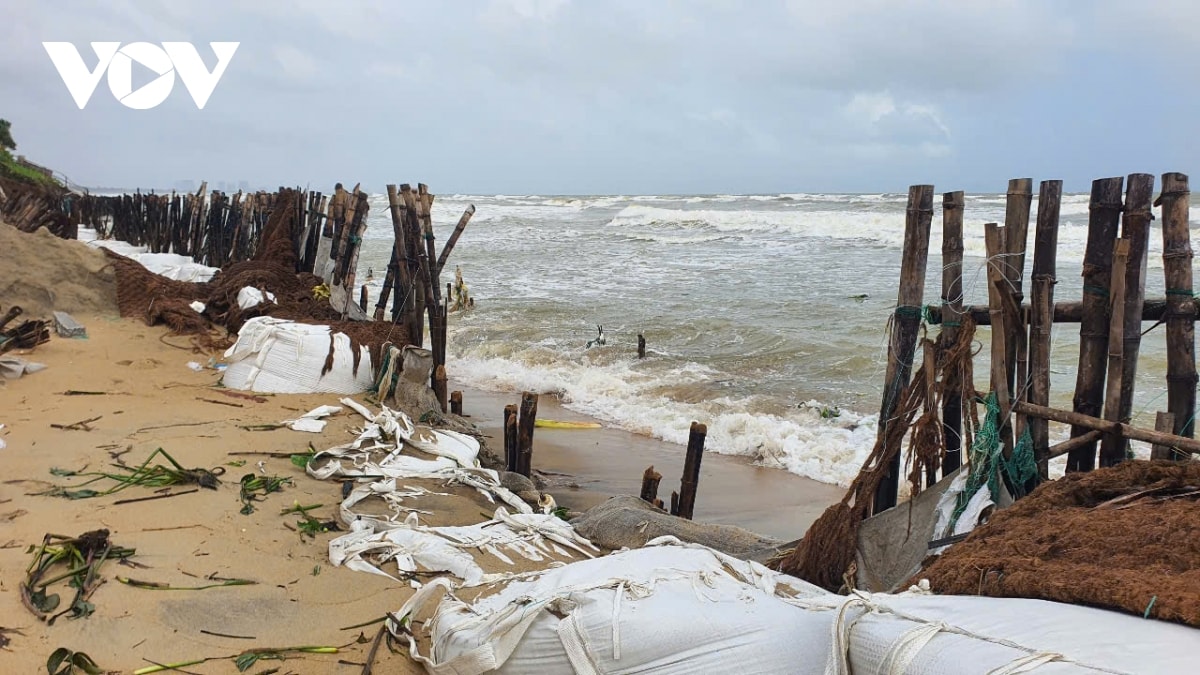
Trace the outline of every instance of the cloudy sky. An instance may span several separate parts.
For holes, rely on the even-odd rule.
[[[1200,5],[1189,0],[1120,1],[974,0],[507,0],[395,2],[236,2],[177,0],[78,2],[7,0],[0,28],[0,117],[11,120],[19,151],[85,185],[170,187],[180,180],[248,181],[255,186],[352,184],[424,181],[441,193],[718,193],[903,191],[911,183],[932,183],[940,190],[1001,191],[1010,177],[1062,178],[1068,190],[1085,190],[1091,178],[1135,172],[1195,171],[1200,149],[1200,40],[1196,39]],[[177,76],[171,95],[155,109],[125,108],[102,78],[84,110],[78,109],[41,42],[73,42],[89,69],[98,64],[89,42],[193,42],[209,69],[217,62],[209,41],[241,42],[205,108],[200,111]],[[135,68],[133,88],[153,79]]]

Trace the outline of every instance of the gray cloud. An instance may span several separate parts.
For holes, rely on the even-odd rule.
[[[382,2],[178,2],[48,3],[14,0],[0,29],[0,115],[11,119],[22,150],[88,184],[169,186],[179,179],[248,180],[257,185],[397,182],[423,180],[444,192],[696,192],[902,189],[910,182],[943,181],[969,189],[993,189],[1011,175],[1049,172],[1078,184],[1111,165],[1138,163],[1120,170],[1186,170],[1196,141],[1160,142],[1158,131],[1117,151],[1103,141],[1126,123],[1126,108],[1097,93],[1096,69],[1115,84],[1155,80],[1156,58],[1184,64],[1200,62],[1184,18],[1198,13],[1187,4],[1152,1],[1136,9],[1117,2],[952,2],[943,0],[826,2],[496,0],[454,3]],[[50,40],[74,42],[90,58],[87,41],[192,41],[212,66],[207,41],[238,41],[242,44],[205,110],[197,110],[180,86],[158,109],[125,110],[101,84],[86,110],[77,110],[40,44]],[[1184,89],[1155,89],[1154,109],[1171,110],[1173,121],[1195,118],[1196,96]]]

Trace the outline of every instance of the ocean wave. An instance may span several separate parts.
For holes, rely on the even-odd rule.
[[[663,390],[707,383],[720,374],[700,364],[685,362],[664,370],[649,372],[642,367],[648,362],[606,361],[600,355],[568,360],[552,340],[520,348],[507,343],[486,342],[462,349],[455,354],[455,377],[468,385],[488,390],[509,392],[530,391],[558,397],[564,406],[626,430],[681,445],[687,442],[691,421],[701,421],[708,426],[706,449],[718,453],[747,456],[766,467],[782,469],[823,482],[846,485],[855,477],[876,439],[876,416],[841,410],[812,401],[781,413],[755,412],[764,404],[751,398],[703,398],[699,400],[679,400],[661,395]]]

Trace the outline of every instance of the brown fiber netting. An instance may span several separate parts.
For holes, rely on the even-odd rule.
[[[323,283],[321,278],[306,272],[297,273],[293,242],[298,235],[295,231],[295,194],[284,189],[275,202],[281,205],[273,211],[265,227],[259,250],[254,259],[228,265],[208,283],[194,283],[171,280],[151,272],[132,260],[108,251],[116,271],[118,306],[122,316],[139,318],[151,325],[164,323],[176,333],[198,335],[201,346],[208,348],[224,348],[233,342],[233,336],[247,320],[262,315],[304,323],[326,325],[349,336],[353,346],[354,370],[357,374],[360,357],[359,346],[367,346],[373,363],[380,363],[382,345],[389,341],[400,346],[405,343],[407,334],[403,327],[396,329],[388,322],[360,321],[342,321],[342,314],[330,306],[327,296],[313,291]],[[240,308],[236,298],[243,287],[252,287],[274,296],[274,302],[265,302],[247,309]],[[198,313],[190,306],[195,300],[205,304],[204,313]]]
[[[908,479],[914,496],[921,490],[923,476],[940,468],[944,444],[938,412],[943,395],[950,387],[959,388],[972,381],[972,345],[976,325],[965,316],[954,343],[943,339],[945,332],[939,335],[937,341],[922,340],[923,362],[908,386],[898,393],[895,411],[862,467],[840,502],[829,507],[812,525],[794,549],[773,562],[772,566],[783,572],[834,591],[842,587],[854,561],[860,524],[872,511],[875,493],[888,472],[891,462],[900,453],[905,435],[910,435]],[[974,408],[969,397],[964,397],[964,440],[970,439]],[[970,450],[968,446],[963,448],[964,455]]]
[[[1117,466],[1084,473],[1074,473],[1043,485],[991,519],[930,564],[917,578],[928,578],[932,588],[937,593],[1033,598],[1102,607],[1200,627],[1200,462],[1129,461]]]

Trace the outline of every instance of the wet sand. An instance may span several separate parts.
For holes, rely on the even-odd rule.
[[[554,476],[549,489],[559,504],[573,510],[584,510],[618,494],[639,494],[644,470],[651,465],[663,475],[658,494],[668,504],[672,490],[678,490],[686,448],[615,428],[568,430],[537,428],[534,435],[533,469],[570,474],[569,478]],[[703,457],[695,510],[696,521],[734,525],[787,541],[798,539],[824,510],[843,496],[844,488],[815,481],[781,470],[754,466],[747,458],[708,452]],[[519,403],[520,393],[505,394],[471,389],[451,381],[451,388],[463,391],[464,411],[488,438],[488,446],[499,455],[503,455],[502,417],[505,404]],[[553,396],[541,395],[538,404],[538,418],[575,421],[597,421],[560,405]],[[560,482],[578,484],[578,489],[555,483]]]

